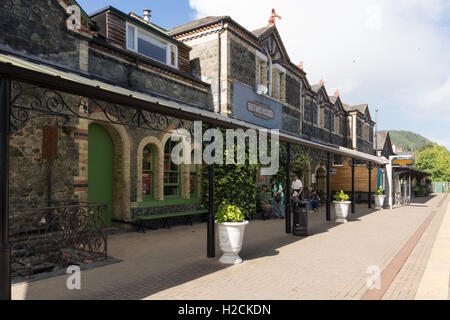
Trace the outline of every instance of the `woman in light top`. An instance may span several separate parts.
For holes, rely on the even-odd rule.
[[[275,178],[273,178],[272,181],[272,194],[274,201],[274,213],[275,217],[282,219],[285,219],[284,202],[285,197],[284,195],[283,188],[280,182]]]

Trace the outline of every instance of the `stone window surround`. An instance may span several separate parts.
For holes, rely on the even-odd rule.
[[[159,201],[165,201],[164,192],[164,147],[169,139],[171,138],[173,128],[171,128],[160,138],[153,136],[148,136],[142,139],[137,148],[137,179],[136,183],[137,189],[137,203],[143,203],[142,188],[142,171],[143,151],[146,145],[151,145],[155,154],[154,183],[155,181],[154,190],[154,200]],[[184,164],[181,167],[181,182],[180,180],[181,187],[180,198],[187,200],[190,199],[191,192],[190,189],[190,165]],[[200,190],[200,179],[197,180],[197,190]],[[198,193],[197,198],[200,197]]]
[[[257,50],[255,51],[256,61],[256,86],[261,84],[267,87],[268,87],[267,70],[267,66],[268,58],[262,53]]]
[[[286,98],[286,77],[287,71],[284,67],[279,64],[273,64],[272,67],[272,97],[279,101],[284,102],[285,102]],[[273,80],[276,79],[276,81]]]

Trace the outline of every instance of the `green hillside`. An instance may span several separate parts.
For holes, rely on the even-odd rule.
[[[402,148],[405,152],[412,151],[416,151],[428,144],[433,142],[428,139],[418,134],[412,132],[406,131],[389,131],[389,133],[392,143]]]

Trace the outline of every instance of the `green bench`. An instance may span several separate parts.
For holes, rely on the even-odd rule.
[[[161,227],[170,229],[169,218],[178,217],[185,217],[185,226],[189,223],[192,227],[192,221],[191,217],[197,215],[202,215],[210,212],[208,210],[202,209],[203,210],[198,210],[186,212],[166,213],[162,214],[158,214],[146,216],[140,216],[135,218],[138,224],[138,231],[141,230],[145,234],[145,222],[153,220],[162,219],[163,223]]]

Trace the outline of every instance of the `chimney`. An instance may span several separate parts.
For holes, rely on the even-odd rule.
[[[143,19],[148,22],[150,21],[151,14],[151,10],[149,9],[144,9],[143,12]]]

